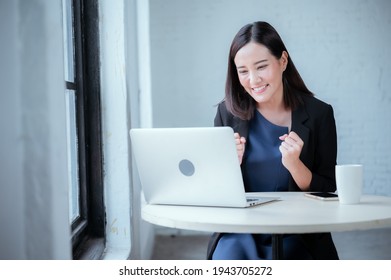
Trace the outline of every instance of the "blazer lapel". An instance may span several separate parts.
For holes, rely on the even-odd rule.
[[[304,124],[305,122],[309,117],[306,110],[304,105],[300,106],[296,109],[296,110],[292,112],[292,126],[291,130],[298,134],[301,139],[303,140],[304,144],[301,154],[300,158],[304,159],[307,158],[308,148],[306,144],[307,143],[309,143],[310,131],[308,127]]]

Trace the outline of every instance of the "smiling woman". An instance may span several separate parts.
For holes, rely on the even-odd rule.
[[[281,104],[284,105],[282,101],[283,95],[282,76],[287,64],[287,59],[288,55],[286,51],[283,51],[280,58],[275,58],[265,46],[255,42],[250,42],[238,51],[235,57],[234,61],[236,65],[240,83],[246,91],[260,106],[265,105]],[[281,109],[284,110],[285,106]]]
[[[230,126],[234,129],[237,152],[242,171],[246,192],[307,191],[324,191],[333,192],[336,188],[334,167],[336,163],[337,147],[336,128],[332,106],[314,97],[313,93],[308,90],[296,68],[281,38],[275,29],[266,22],[254,22],[241,28],[234,38],[230,47],[226,82],[225,99],[219,104],[215,120],[215,126]],[[271,259],[272,235],[247,233],[241,234],[214,233],[209,244],[208,259]],[[319,233],[321,234],[291,235],[283,236],[284,257],[288,259],[339,259],[330,233]]]
[[[267,106],[269,102],[256,102],[252,95],[254,92],[263,93],[262,96],[273,95],[272,93],[265,94],[266,91],[271,91],[279,93],[273,99],[280,98],[279,102],[276,101],[274,106],[279,106],[283,105],[283,109],[294,109],[301,103],[300,99],[300,95],[314,95],[307,88],[295,66],[280,36],[272,26],[264,22],[258,22],[253,24],[249,24],[243,27],[237,34],[232,42],[229,54],[228,67],[228,71],[226,81],[226,95],[225,97],[227,108],[240,118],[250,120],[253,116],[255,106]],[[246,92],[250,94],[236,94]]]

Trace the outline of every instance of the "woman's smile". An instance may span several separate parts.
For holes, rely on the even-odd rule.
[[[252,90],[254,94],[258,95],[262,94],[267,90],[268,84],[258,87],[253,87]]]

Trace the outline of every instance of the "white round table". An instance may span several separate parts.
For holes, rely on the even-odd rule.
[[[261,192],[253,195],[279,197],[281,200],[248,208],[205,207],[169,205],[143,205],[142,210],[142,218],[146,221],[158,225],[173,228],[202,231],[215,232],[248,233],[268,233],[273,235],[273,252],[274,258],[281,258],[282,250],[281,235],[292,233],[308,233],[331,232],[361,230],[390,227],[391,223],[391,197],[370,195],[363,195],[359,204],[349,205],[344,205],[336,201],[322,201],[304,196],[304,192]]]

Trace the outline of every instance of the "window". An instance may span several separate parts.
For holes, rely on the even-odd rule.
[[[74,47],[73,24],[72,7],[70,0],[63,0],[63,6],[64,46],[64,68],[66,91],[65,90],[67,115],[68,151],[68,163],[69,179],[70,209],[69,217],[70,219],[70,224],[81,216],[79,198],[80,200],[78,166],[78,155],[76,123],[76,96],[75,71],[75,65],[74,56],[75,52]]]
[[[102,159],[101,138],[100,107],[99,55],[98,0],[63,0],[64,42],[64,58],[65,90],[67,109],[67,119],[69,171],[69,190],[70,224],[72,231],[73,259],[95,259],[100,257],[104,247],[104,234],[105,220],[103,199]]]

